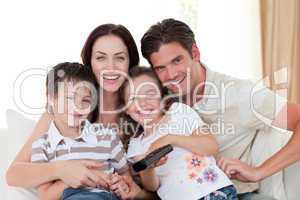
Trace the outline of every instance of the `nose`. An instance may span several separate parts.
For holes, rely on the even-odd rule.
[[[173,79],[177,76],[177,72],[175,68],[176,67],[171,66],[167,66],[167,73],[168,79]]]
[[[114,70],[116,68],[114,59],[111,58],[107,60],[106,67],[107,70]]]
[[[145,98],[139,98],[138,101],[138,107],[139,105],[140,109],[144,109],[142,108],[147,105],[147,99]]]

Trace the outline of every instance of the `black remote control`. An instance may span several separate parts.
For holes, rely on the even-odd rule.
[[[133,164],[132,166],[135,172],[139,172],[143,170],[144,170],[150,166],[154,163],[158,161],[164,156],[173,151],[173,149],[172,145],[168,144],[153,151],[149,154],[143,159]]]

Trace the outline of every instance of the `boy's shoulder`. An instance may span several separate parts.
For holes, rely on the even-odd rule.
[[[44,133],[40,136],[40,137],[33,141],[32,146],[32,148],[44,147],[45,149],[49,144],[49,136],[48,132]]]

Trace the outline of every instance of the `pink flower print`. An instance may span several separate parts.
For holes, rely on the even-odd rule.
[[[197,174],[193,172],[192,171],[189,175],[189,179],[193,179],[197,178]]]
[[[212,169],[206,169],[203,174],[204,180],[206,180],[208,182],[215,182],[217,180],[218,176],[218,174]]]
[[[194,170],[199,171],[203,170],[206,166],[206,162],[205,164],[203,157],[198,155],[192,154],[186,157],[187,166],[188,170]]]

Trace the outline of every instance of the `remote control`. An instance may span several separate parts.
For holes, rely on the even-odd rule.
[[[153,151],[149,154],[143,159],[133,164],[132,166],[135,172],[139,172],[143,170],[144,170],[150,166],[154,163],[158,161],[164,156],[173,151],[173,149],[172,145],[168,144]]]

